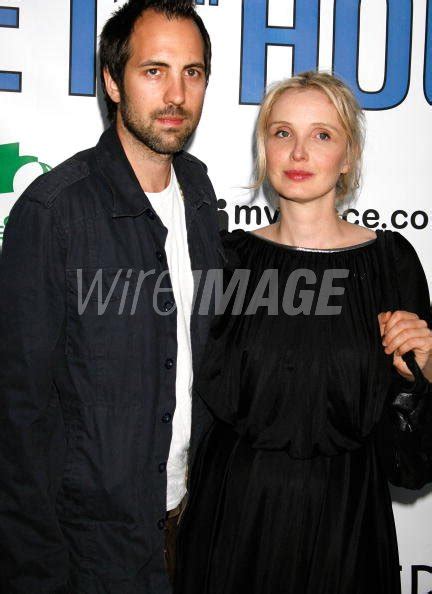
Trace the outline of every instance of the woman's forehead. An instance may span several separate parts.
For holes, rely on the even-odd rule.
[[[319,89],[311,88],[301,89],[294,88],[292,89],[287,89],[277,98],[272,107],[272,111],[299,108],[306,106],[308,109],[335,110],[335,107],[325,92]]]
[[[269,124],[273,121],[290,121],[293,119],[303,122],[315,123],[329,121],[329,123],[340,125],[340,119],[336,108],[325,92],[318,89],[310,88],[312,89],[288,89],[281,94],[273,105],[269,115]]]

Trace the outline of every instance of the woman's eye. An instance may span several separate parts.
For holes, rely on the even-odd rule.
[[[289,132],[286,130],[278,130],[275,135],[280,138],[287,138],[289,136]]]
[[[320,140],[328,140],[330,139],[330,135],[328,133],[324,132],[319,132],[317,135]]]

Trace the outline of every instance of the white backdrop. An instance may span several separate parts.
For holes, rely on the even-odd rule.
[[[243,188],[250,182],[252,169],[252,134],[263,85],[307,68],[332,69],[352,84],[366,113],[368,127],[362,192],[357,202],[344,205],[349,220],[374,228],[398,229],[415,245],[430,282],[432,278],[431,237],[432,222],[431,191],[432,119],[432,0],[198,0],[199,10],[212,36],[214,56],[213,69],[202,120],[189,150],[207,163],[219,199],[221,221],[231,228],[253,228],[267,224],[272,212],[262,195],[254,196]],[[95,94],[95,41],[106,19],[122,0],[2,0],[0,8],[0,241],[12,204],[34,178],[77,151],[95,144],[104,126],[99,93]],[[394,508],[398,533],[404,594],[425,594],[432,591],[432,488],[417,492],[394,490]]]

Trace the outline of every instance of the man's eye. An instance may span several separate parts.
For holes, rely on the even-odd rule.
[[[200,76],[200,72],[196,69],[195,69],[192,68],[187,70],[187,75],[190,77],[198,77]]]
[[[147,70],[146,69],[146,74],[150,75],[151,76],[157,76],[159,73],[159,69],[157,68],[151,68]]]
[[[275,135],[280,138],[287,138],[289,136],[289,132],[286,130],[278,130]]]
[[[320,140],[328,140],[330,139],[330,135],[326,132],[319,132],[317,135]]]

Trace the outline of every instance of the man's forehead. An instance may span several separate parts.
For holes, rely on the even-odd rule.
[[[195,61],[198,56],[203,60],[204,48],[204,42],[198,27],[192,19],[181,17],[166,18],[167,16],[152,9],[144,11],[135,24],[129,42],[131,58],[144,59],[151,59],[151,56],[141,54],[153,54],[154,58],[171,55],[180,58],[184,56],[186,60],[193,57]]]
[[[131,36],[138,37],[142,35],[148,38],[153,36],[176,33],[181,34],[187,33],[187,37],[200,38],[202,41],[202,37],[198,27],[191,17],[175,16],[168,17],[163,13],[150,8],[144,11],[135,23]]]

